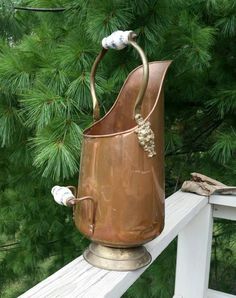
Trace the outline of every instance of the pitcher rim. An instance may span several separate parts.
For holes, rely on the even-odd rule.
[[[118,132],[106,134],[98,134],[94,135],[90,134],[86,134],[86,131],[90,129],[96,125],[98,123],[104,120],[111,112],[115,107],[118,101],[120,95],[128,79],[129,79],[133,72],[142,67],[143,67],[143,65],[139,65],[130,72],[127,77],[123,84],[123,85],[119,92],[115,101],[109,111],[100,119],[87,128],[83,131],[83,137],[90,138],[102,138],[109,137],[131,133],[137,129],[138,125],[136,125],[133,127],[129,129]],[[153,107],[146,117],[145,116],[144,121],[147,121],[155,109],[158,102],[159,96],[160,96],[163,83],[165,76],[166,73],[169,66],[172,62],[174,60],[165,60],[161,61],[154,61],[147,63],[149,64],[162,63],[170,63],[163,73],[162,78],[160,83],[160,87],[158,93],[156,97],[155,103]]]

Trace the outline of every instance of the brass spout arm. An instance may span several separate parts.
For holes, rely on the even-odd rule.
[[[73,213],[74,213],[78,203],[88,200],[92,202],[91,209],[91,222],[89,226],[91,228],[89,228],[91,235],[93,235],[95,226],[96,207],[96,203],[94,199],[90,196],[85,196],[78,198],[77,199],[77,194],[76,187],[72,186],[63,187],[59,186],[54,186],[51,191],[55,201],[59,204],[62,205],[69,207],[73,207]]]

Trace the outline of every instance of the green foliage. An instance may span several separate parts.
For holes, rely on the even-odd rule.
[[[36,137],[32,139],[34,145],[35,157],[33,165],[39,168],[43,169],[42,176],[48,177],[52,177],[56,182],[62,177],[63,179],[68,178],[73,174],[78,173],[78,157],[76,160],[75,156],[80,152],[81,138],[82,133],[80,127],[74,122],[70,120],[64,120],[64,122],[62,117],[56,121],[36,135]]]
[[[174,293],[175,274],[176,258],[176,240],[174,240],[169,246],[153,263],[144,273],[141,278],[138,279],[134,284],[122,297],[125,298],[140,298],[147,297],[154,298],[158,297],[159,298],[166,298],[173,297]]]
[[[231,293],[235,294],[235,285],[232,281],[232,279],[236,274],[236,246],[235,237],[236,223],[233,221],[218,219],[215,220],[212,250],[212,260],[210,276],[210,280],[212,288],[227,293]]]
[[[13,3],[11,0],[0,0],[0,36],[4,37],[9,39],[13,37],[17,39],[21,37],[24,30],[22,30],[23,23],[22,23],[20,18],[17,17],[14,10]]]
[[[17,134],[21,133],[20,132],[20,128],[22,128],[21,118],[17,109],[9,104],[10,103],[6,104],[3,103],[0,107],[0,135],[1,145],[2,147],[11,145],[13,143],[13,139],[17,137]]]
[[[144,48],[149,60],[173,60],[166,82],[165,103],[166,143],[166,191],[167,195],[178,189],[183,181],[189,178],[189,173],[195,171],[208,175],[230,185],[235,185],[235,118],[236,105],[235,72],[236,66],[235,45],[236,23],[236,3],[230,0],[171,0],[131,1],[33,0],[6,1],[0,0],[0,156],[0,200],[1,204],[0,213],[0,292],[3,297],[15,297],[80,254],[87,242],[74,228],[70,211],[53,203],[49,190],[56,183],[64,185],[77,184],[82,131],[92,123],[92,102],[89,89],[89,74],[94,60],[100,49],[100,39],[116,30],[134,30],[138,35],[137,41]],[[119,52],[109,51],[96,73],[96,90],[103,113],[107,112],[113,103],[126,76],[140,62],[136,53],[129,48]],[[130,297],[155,297],[170,298],[173,292],[173,285],[175,244],[172,245],[126,295]],[[230,241],[235,244],[235,236],[219,222],[222,231],[220,241],[216,241],[218,257],[213,260],[213,271],[223,259],[228,272],[233,273],[235,269],[223,255],[232,256],[236,244],[227,247],[227,235],[231,235]],[[14,5],[34,7],[65,7],[66,11],[58,13],[40,13],[15,10]],[[221,282],[223,288],[232,290],[232,280],[228,279],[225,288],[220,274],[211,274],[212,287]],[[147,292],[142,290],[147,282],[150,286]],[[9,288],[16,290],[10,293]]]
[[[236,86],[233,88],[220,91],[217,92],[215,97],[208,102],[208,105],[210,109],[217,114],[219,118],[224,118],[229,114],[235,115],[236,105]]]
[[[232,128],[232,133],[219,133],[218,137],[217,135],[217,140],[214,144],[212,148],[211,153],[214,159],[218,161],[222,164],[226,164],[233,159],[233,155],[236,151],[236,134],[234,130]]]
[[[22,105],[22,115],[25,115],[26,117],[25,125],[29,127],[35,127],[39,130],[43,128],[49,124],[55,117],[60,117],[63,119],[67,119],[70,115],[71,110],[73,106],[73,101],[68,98],[64,98],[54,92],[54,90],[42,84],[38,84],[38,86],[26,93],[21,101]],[[34,122],[31,120],[34,119]]]
[[[92,1],[87,5],[81,5],[82,9],[87,9],[86,20],[86,32],[93,42],[100,43],[103,37],[109,35],[110,33],[119,29],[124,31],[128,26],[133,17],[131,6],[130,8],[125,1],[118,1],[112,0],[110,1],[102,1],[104,2],[96,1]]]

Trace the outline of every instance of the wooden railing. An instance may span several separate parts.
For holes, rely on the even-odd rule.
[[[164,230],[160,236],[145,245],[152,256],[153,262],[177,235],[178,237],[175,291],[173,298],[230,298],[235,296],[208,289],[212,236],[213,218],[215,217],[236,220],[236,196],[230,196],[214,195],[209,198],[189,193],[178,191],[166,199],[166,217]],[[67,265],[20,296],[22,298],[30,297],[37,298],[72,298],[76,297],[87,298],[99,298],[103,297],[112,298],[119,298],[131,286],[148,267],[143,268],[136,271],[126,272],[108,271],[96,268],[90,265],[84,260],[82,256],[79,257]]]

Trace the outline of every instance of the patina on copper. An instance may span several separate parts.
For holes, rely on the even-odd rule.
[[[108,113],[84,132],[81,159],[78,197],[88,197],[92,200],[82,200],[75,206],[74,213],[75,224],[82,233],[93,241],[106,246],[117,247],[135,247],[147,242],[159,235],[164,228],[164,138],[163,134],[164,126],[163,120],[164,114],[163,91],[163,83],[166,72],[171,62],[167,61],[149,63],[149,75],[148,84],[141,105],[141,114],[144,120],[150,122],[150,126],[155,136],[155,155],[149,157],[140,144],[136,131],[138,127],[134,117],[134,109],[143,79],[143,65],[131,72],[124,84],[114,105]],[[91,234],[91,222],[95,223]]]

